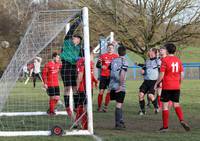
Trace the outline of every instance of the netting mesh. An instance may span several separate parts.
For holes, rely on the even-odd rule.
[[[64,48],[68,48],[68,52],[73,46],[75,41],[73,41],[73,34],[77,33],[83,37],[83,27],[81,23],[75,28],[72,26],[69,32],[74,33],[65,38],[65,27],[67,23],[73,24],[77,21],[77,16],[81,14],[81,10],[56,10],[52,11],[44,11],[36,13],[19,47],[3,75],[0,81],[0,131],[48,131],[57,124],[65,130],[70,130],[75,128],[87,130],[87,108],[86,106],[87,102],[85,86],[85,67],[82,43],[74,47],[80,46],[80,48],[71,54],[60,55],[61,59],[58,61],[52,59],[52,55],[55,51],[59,54],[63,54]],[[66,98],[70,93],[72,87],[72,94],[75,95],[73,101],[74,101],[73,105],[74,109],[70,108],[69,100]],[[81,79],[79,84],[83,85],[81,90],[76,87],[77,83],[77,76]],[[79,59],[84,61],[79,62],[79,67],[77,63]],[[44,84],[46,84],[47,88],[44,88]],[[82,71],[78,71],[78,69],[82,69]],[[72,60],[69,60],[71,56]],[[46,68],[46,74],[44,71]],[[79,76],[80,72],[82,76]],[[71,111],[72,115],[69,115]]]

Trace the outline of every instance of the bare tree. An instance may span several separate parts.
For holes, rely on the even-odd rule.
[[[128,49],[136,53],[145,59],[146,59],[146,53],[148,49],[154,47],[159,46],[166,42],[173,42],[179,44],[186,43],[192,38],[199,37],[200,33],[200,4],[199,0],[141,0],[93,0],[95,1],[87,0],[80,0],[81,4],[89,7],[91,13],[90,17],[91,21],[91,29],[95,31],[100,33],[112,30],[117,34],[119,40],[128,46]]]

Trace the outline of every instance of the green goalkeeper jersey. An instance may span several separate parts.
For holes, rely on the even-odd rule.
[[[62,53],[60,54],[61,60],[63,60],[67,61],[72,64],[74,64],[72,65],[76,64],[77,58],[79,57],[80,51],[80,47],[81,49],[80,45],[74,45],[74,44],[71,39],[67,39],[69,40],[64,40],[64,43]]]

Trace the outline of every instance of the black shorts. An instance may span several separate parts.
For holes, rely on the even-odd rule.
[[[32,75],[33,79],[39,78],[41,81],[41,74],[40,73],[36,73],[32,72]]]
[[[76,66],[77,65],[72,65],[72,64],[66,61],[62,60],[62,64],[61,75],[63,82],[64,86],[76,86],[77,73]]]
[[[56,87],[48,87],[47,92],[48,95],[51,96],[60,96],[60,90],[58,86]]]
[[[162,90],[161,96],[161,100],[162,102],[166,102],[170,101],[179,103],[180,94],[180,90]]]
[[[78,105],[86,105],[87,104],[87,100],[86,93],[84,92],[79,92],[78,95]]]
[[[144,81],[140,87],[139,89],[141,90],[139,91],[145,94],[155,94],[154,86],[156,82],[156,80],[144,80]]]
[[[99,89],[107,89],[109,85],[110,81],[110,77],[101,76],[100,78]]]
[[[123,103],[125,98],[125,92],[123,91],[116,93],[116,91],[115,90],[111,90],[110,93],[110,99],[112,100],[116,100],[116,102],[121,103]]]

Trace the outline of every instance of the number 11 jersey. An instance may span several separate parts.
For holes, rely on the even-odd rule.
[[[168,56],[164,58],[163,57],[161,65],[160,72],[164,72],[164,77],[162,83],[162,89],[165,90],[179,90],[180,88],[180,82],[181,76],[181,72],[183,72],[183,67],[182,63],[178,57],[174,56]]]

